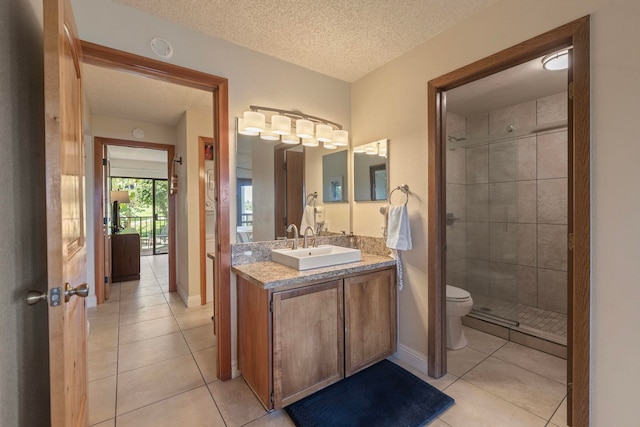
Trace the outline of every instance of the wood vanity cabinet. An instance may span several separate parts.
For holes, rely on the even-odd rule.
[[[397,329],[396,325],[397,295],[395,280],[396,276],[394,268],[381,271],[350,277],[344,279],[344,314],[345,330],[345,376],[349,376],[395,353],[397,345]]]
[[[305,284],[288,290],[264,289],[239,276],[237,280],[238,322],[238,348],[239,368],[246,381],[267,410],[282,408],[385,358],[396,352],[396,301],[395,268],[388,268],[372,272],[320,283]]]

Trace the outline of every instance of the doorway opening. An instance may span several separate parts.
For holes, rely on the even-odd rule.
[[[590,150],[589,99],[590,86],[589,71],[589,16],[580,19],[433,80],[428,83],[429,195],[429,285],[428,308],[429,315],[428,338],[429,375],[438,378],[447,373],[446,312],[445,286],[450,282],[446,264],[451,249],[447,245],[447,218],[455,222],[455,214],[448,218],[447,211],[446,159],[447,135],[459,140],[460,136],[447,134],[447,101],[446,92],[558,50],[573,47],[569,63],[567,85],[567,223],[566,227],[567,307],[567,420],[570,425],[589,425],[589,341],[590,273],[589,269],[590,251],[590,221],[589,154]]]
[[[230,280],[229,199],[228,185],[229,165],[228,80],[212,75],[162,62],[87,42],[81,41],[84,63],[122,71],[130,72],[162,81],[204,90],[211,93],[213,100],[213,138],[216,142],[213,148],[214,152],[215,172],[216,237],[214,280],[217,286],[214,298],[215,334],[218,341],[218,349],[217,377],[222,380],[231,379],[231,333]],[[96,226],[96,259],[103,257],[103,233]],[[94,206],[97,213],[102,211],[102,200],[98,200]],[[170,282],[175,276],[175,264],[170,264]],[[168,161],[173,161],[173,147],[170,145]],[[169,229],[172,230],[172,214],[170,201]],[[176,244],[169,242],[170,260],[172,248]],[[96,263],[96,271],[101,267]],[[102,222],[99,217],[97,224]]]

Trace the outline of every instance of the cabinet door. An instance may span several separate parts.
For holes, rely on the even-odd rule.
[[[286,406],[313,393],[318,390],[338,381],[344,377],[343,316],[343,305],[342,280],[325,283],[273,294],[273,365],[274,405],[276,409]]]
[[[389,356],[396,351],[396,294],[395,269],[381,271],[348,278],[344,282],[345,318],[345,376],[348,376]]]

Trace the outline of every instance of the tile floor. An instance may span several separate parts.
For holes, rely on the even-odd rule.
[[[89,310],[90,329],[89,348],[89,425],[98,427],[196,426],[294,426],[285,411],[266,412],[241,378],[221,383],[215,377],[216,341],[212,333],[211,304],[187,309],[177,295],[167,293],[167,273],[166,256],[141,257],[141,280],[113,285],[111,298],[104,304]],[[469,345],[463,350],[449,352],[449,373],[436,381],[394,359],[399,364],[456,399],[456,404],[430,425],[438,427],[499,426],[565,426],[565,361],[466,327]]]

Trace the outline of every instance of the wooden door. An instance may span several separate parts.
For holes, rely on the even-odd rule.
[[[81,51],[69,0],[44,0],[45,128],[47,255],[49,306],[49,354],[50,366],[51,426],[56,427],[86,426],[88,422],[87,393],[87,380],[86,309],[84,299],[74,296],[65,302],[65,284],[75,287],[86,281],[85,221],[83,215],[83,193],[84,167],[81,82],[80,77]]]
[[[397,296],[394,269],[380,271],[348,278],[344,280],[345,322],[345,378],[393,354],[396,350],[396,324],[396,302]]]
[[[292,290],[273,293],[273,392],[275,409],[284,407],[344,378],[343,327],[342,279]]]

